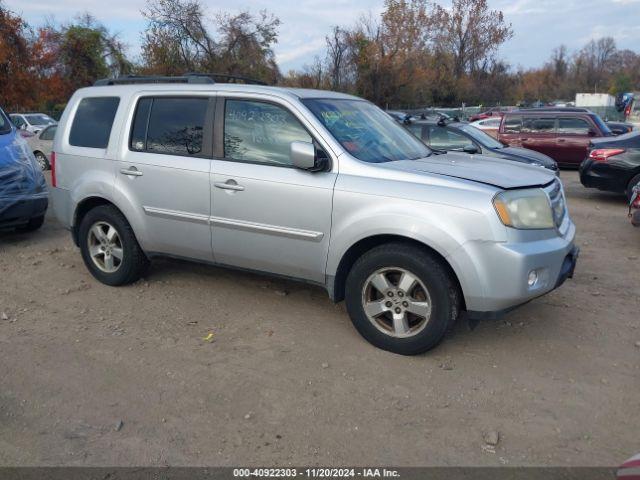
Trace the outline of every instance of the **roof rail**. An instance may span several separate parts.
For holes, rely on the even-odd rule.
[[[269,83],[256,79],[240,75],[230,74],[206,73],[195,72],[191,72],[184,75],[188,77],[203,78],[208,78],[215,82],[226,83],[237,83],[241,82],[246,84],[261,85],[265,86]]]
[[[259,85],[268,85],[265,82],[252,78],[239,75],[208,73],[191,72],[180,76],[148,76],[128,75],[112,78],[98,79],[93,86],[125,85],[128,84],[143,84],[154,83],[158,84],[171,83],[206,84],[212,84],[217,82],[226,83],[241,83]]]
[[[97,80],[93,86],[125,85],[128,84],[139,84],[156,83],[160,84],[165,83],[180,83],[203,84],[211,84],[215,83],[212,78],[189,75],[179,76],[148,76],[127,75],[114,78],[109,78]]]

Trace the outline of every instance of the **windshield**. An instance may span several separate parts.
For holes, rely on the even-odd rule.
[[[39,114],[30,114],[28,115],[24,115],[24,117],[30,125],[48,125],[56,122],[47,115]]]
[[[302,101],[323,124],[341,145],[353,156],[360,160],[371,163],[377,163],[400,160],[411,160],[429,156],[431,152],[426,146],[379,108],[364,100],[336,99],[307,99]]]
[[[592,120],[593,120],[602,132],[604,136],[613,136],[613,133],[603,120],[601,119],[599,115],[595,114],[591,115]]]
[[[492,137],[486,133],[482,131],[477,128],[470,125],[460,125],[459,129],[463,131],[487,148],[494,149],[504,148],[505,146]]]

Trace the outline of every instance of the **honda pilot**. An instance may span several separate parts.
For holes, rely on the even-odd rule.
[[[51,158],[53,207],[58,218],[70,231],[88,269],[95,278],[110,286],[126,285],[139,279],[154,256],[167,256],[267,273],[321,285],[333,301],[344,301],[355,328],[375,346],[402,354],[417,354],[435,347],[462,313],[473,320],[495,317],[556,288],[572,275],[579,251],[574,244],[575,228],[567,212],[562,184],[551,170],[506,160],[462,153],[437,155],[374,104],[353,96],[327,91],[216,83],[200,75],[173,78],[126,78],[101,81],[95,86],[78,90],[71,98],[60,121]]]

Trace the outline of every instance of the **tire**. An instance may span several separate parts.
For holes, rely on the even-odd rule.
[[[43,172],[50,168],[49,162],[46,156],[41,152],[35,152],[34,155],[38,164]]]
[[[117,286],[129,284],[139,279],[145,272],[149,265],[149,261],[139,245],[130,225],[122,213],[113,206],[106,205],[96,207],[88,212],[83,218],[79,226],[78,236],[82,257],[87,268],[95,278],[106,285]],[[113,235],[111,228],[115,231]]]
[[[633,187],[639,184],[640,184],[640,173],[632,178],[628,184],[626,191],[627,199],[628,202],[632,201],[631,200],[632,193]]]
[[[39,216],[30,219],[27,224],[23,226],[16,229],[19,232],[31,232],[37,230],[42,227],[45,219],[44,215]]]
[[[455,323],[459,312],[459,297],[456,283],[448,271],[435,256],[417,247],[402,243],[390,243],[373,248],[358,259],[347,275],[345,297],[347,310],[355,327],[364,338],[376,347],[401,355],[414,355],[423,353],[437,346]],[[403,273],[411,275],[415,281],[412,288],[404,288],[400,280]],[[379,283],[380,275],[386,277],[385,292],[375,287]],[[378,316],[366,314],[365,303],[368,311],[385,309]],[[414,315],[410,310],[420,311],[421,316]],[[405,299],[409,306],[402,307]],[[393,318],[400,318],[397,325]]]

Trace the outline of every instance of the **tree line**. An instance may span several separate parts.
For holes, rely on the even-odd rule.
[[[87,12],[64,24],[47,24],[34,28],[0,2],[0,104],[7,110],[61,110],[75,89],[90,85],[100,78],[129,74],[178,75],[188,72],[210,72],[248,76],[272,84],[343,91],[366,98],[383,107],[458,106],[462,103],[491,105],[573,98],[576,92],[622,92],[640,90],[640,55],[630,50],[619,50],[610,36],[591,41],[573,54],[562,44],[550,52],[549,60],[539,67],[530,69],[514,69],[498,56],[499,48],[515,34],[501,11],[490,9],[486,0],[454,0],[449,9],[427,0],[385,0],[380,16],[364,15],[352,25],[335,25],[326,37],[326,50],[298,71],[281,72],[274,53],[281,24],[279,19],[267,11],[210,14],[199,0],[149,0],[142,13],[146,21],[140,58],[133,61],[120,37]]]

